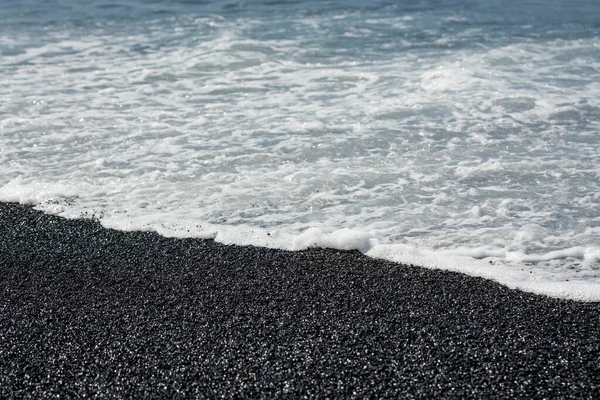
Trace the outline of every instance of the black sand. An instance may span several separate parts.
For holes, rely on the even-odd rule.
[[[92,221],[73,221],[42,214],[26,206],[0,203],[0,398],[43,397],[205,397],[315,397],[600,398],[600,304],[565,301],[515,291],[486,280],[370,259],[358,253],[318,249],[302,252],[289,252],[249,247],[224,246],[212,241],[167,239],[151,233],[127,233],[109,230]]]

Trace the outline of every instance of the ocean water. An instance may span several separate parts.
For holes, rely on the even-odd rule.
[[[166,1],[3,0],[0,4],[0,200],[34,204],[40,209],[71,218],[98,218],[104,226],[124,230],[151,230],[167,236],[213,238],[221,242],[293,249],[317,246],[360,250],[371,256],[486,277],[511,287],[558,297],[600,302],[600,4],[597,0],[369,1]]]

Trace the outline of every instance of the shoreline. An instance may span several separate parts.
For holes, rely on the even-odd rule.
[[[46,396],[189,397],[289,397],[294,396],[327,397],[535,397],[593,398],[600,396],[600,303],[584,303],[547,297],[510,289],[492,281],[453,272],[409,266],[367,257],[359,252],[317,249],[294,252],[246,246],[221,245],[212,240],[166,238],[150,232],[123,232],[107,229],[90,220],[68,220],[13,203],[0,204],[0,397]]]

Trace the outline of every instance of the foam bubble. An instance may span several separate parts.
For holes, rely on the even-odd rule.
[[[162,18],[141,7],[132,23],[120,24],[105,16],[93,16],[95,25],[69,23],[70,13],[58,13],[54,16],[64,23],[45,26],[19,23],[19,13],[1,22],[11,27],[0,40],[0,186],[0,200],[35,204],[40,209],[71,218],[97,217],[106,226],[127,230],[152,230],[168,236],[213,238],[224,243],[300,249],[315,246],[348,249],[486,276],[479,263],[494,270],[489,277],[521,289],[571,298],[591,298],[577,292],[575,281],[591,290],[599,281],[599,149],[600,72],[594,68],[597,38],[589,36],[593,24],[576,7],[532,22],[530,12],[510,13],[498,6],[494,10],[444,8],[408,14],[400,8],[373,7],[348,10],[314,5],[318,12],[299,12],[304,2],[269,9],[253,3],[237,13],[215,12],[216,5],[202,5]],[[521,270],[534,272],[535,279],[521,276]],[[523,11],[540,5],[524,4]]]
[[[317,228],[310,228],[295,238],[292,245],[292,250],[302,250],[313,247],[331,248],[341,250],[358,250],[363,252],[367,252],[371,246],[372,237],[369,233],[345,228],[337,231],[326,234]]]

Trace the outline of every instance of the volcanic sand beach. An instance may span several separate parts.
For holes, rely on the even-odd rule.
[[[450,272],[426,269],[369,258],[359,253],[320,249],[296,252],[250,247],[225,246],[210,240],[164,238],[151,232],[123,232],[106,229],[92,220],[70,220],[37,212],[30,206],[0,202],[0,398],[67,396],[130,397],[212,397],[411,397],[598,398],[600,394],[600,304],[560,300],[512,290],[490,281]]]

